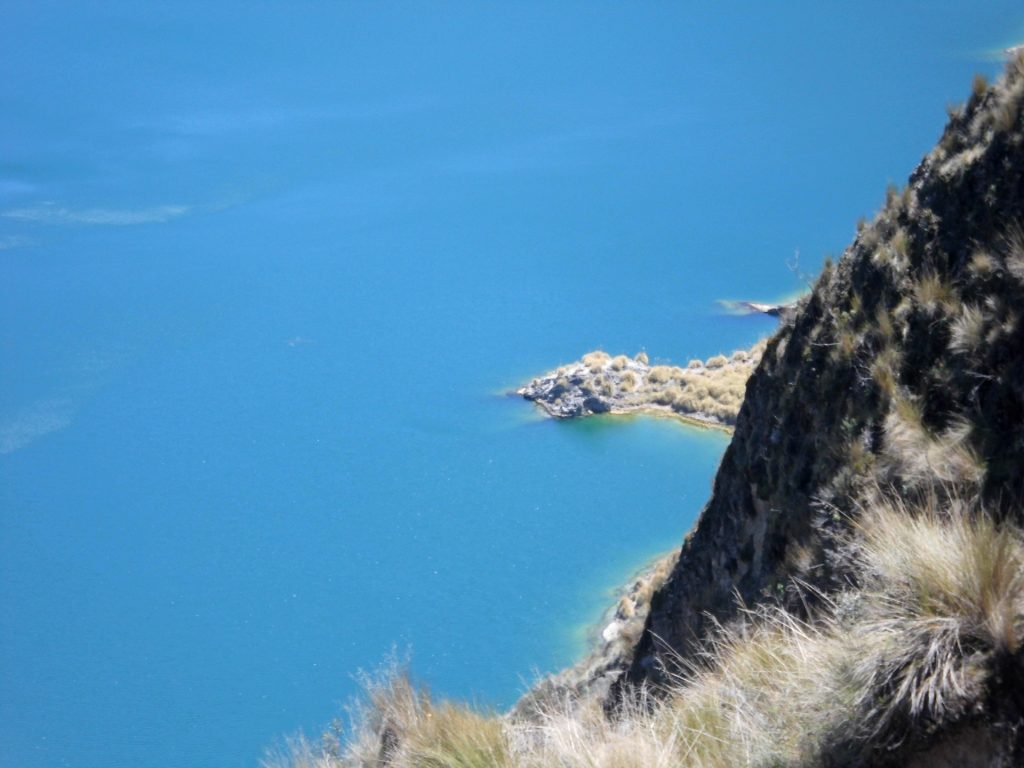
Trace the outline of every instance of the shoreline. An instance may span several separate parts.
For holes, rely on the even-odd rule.
[[[610,416],[642,416],[673,421],[687,426],[705,430],[719,431],[731,436],[735,429],[733,426],[699,416],[695,414],[684,414],[673,411],[669,408],[659,407],[655,405],[646,405],[627,408],[614,408],[606,413]]]
[[[545,675],[531,685],[518,699],[508,714],[513,717],[530,717],[545,710],[552,702],[582,704],[589,701],[602,700],[625,673],[632,661],[637,642],[645,627],[653,596],[670,576],[681,553],[678,547],[645,559],[645,564],[632,572],[619,586],[611,591],[611,598],[596,619],[582,629],[585,646],[574,662],[558,671]]]

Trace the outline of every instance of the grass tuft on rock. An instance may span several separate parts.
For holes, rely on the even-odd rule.
[[[907,740],[925,738],[933,729],[969,722],[1004,675],[1024,672],[1024,533],[1014,524],[998,522],[973,500],[942,493],[927,493],[908,503],[879,492],[852,527],[846,553],[858,563],[861,582],[829,600],[819,596],[819,608],[804,620],[771,605],[743,612],[739,621],[713,630],[700,654],[680,661],[668,687],[656,698],[643,688],[627,692],[613,717],[592,701],[554,700],[542,704],[529,719],[500,716],[449,701],[436,704],[396,669],[368,686],[346,741],[295,739],[263,762],[264,768],[605,768],[776,766],[825,766],[841,755],[857,764],[871,763]]]

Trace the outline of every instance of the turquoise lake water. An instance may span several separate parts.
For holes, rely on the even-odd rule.
[[[596,348],[678,362],[745,347],[772,331],[772,320],[725,314],[716,299],[770,299],[790,294],[851,239],[857,217],[877,209],[888,181],[901,182],[939,135],[946,104],[965,99],[973,72],[998,72],[997,48],[1024,38],[1024,13],[1013,3],[865,4],[829,12],[811,4],[723,4],[697,10],[671,4],[196,4],[6,3],[0,25],[0,639],[0,767],[255,767],[264,749],[299,728],[315,735],[355,691],[354,673],[379,666],[393,650],[411,654],[413,673],[438,693],[507,707],[534,675],[570,663],[616,587],[649,558],[678,545],[704,501],[728,436],[645,417],[555,424],[506,392],[528,378]]]

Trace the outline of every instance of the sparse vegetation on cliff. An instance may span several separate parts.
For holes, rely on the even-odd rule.
[[[643,688],[627,693],[613,720],[592,699],[536,701],[529,717],[495,715],[448,702],[436,704],[399,671],[369,685],[344,744],[331,735],[317,744],[301,738],[292,742],[290,754],[267,759],[266,768],[363,768],[386,765],[396,768],[649,768],[653,766],[732,767],[746,765],[810,766],[823,764],[823,754],[846,754],[853,763],[953,723],[1001,715],[984,709],[994,692],[1024,672],[1024,533],[1012,523],[998,523],[972,500],[931,494],[912,504],[882,495],[861,516],[845,549],[861,573],[861,584],[824,601],[818,613],[803,619],[774,606],[745,612],[737,623],[714,630],[701,652],[680,661],[680,671],[656,698]],[[986,757],[1010,755],[1010,730],[988,743]]]
[[[694,766],[1004,766],[1024,764],[1024,371],[1024,52],[1017,52],[1004,79],[990,86],[976,79],[968,104],[952,113],[943,137],[901,191],[891,187],[879,215],[858,225],[857,238],[837,264],[827,263],[812,291],[764,348],[754,374],[740,383],[707,375],[739,364],[724,357],[684,369],[647,368],[636,379],[648,400],[685,408],[734,408],[747,397],[706,509],[649,605],[630,604],[621,615],[648,612],[641,640],[596,669],[606,684],[596,695],[584,686],[541,685],[524,706],[501,718],[450,704],[438,708],[400,676],[374,690],[344,743],[330,735],[319,744],[299,740],[278,765],[326,768],[440,766],[635,768]],[[549,378],[561,396],[598,376],[614,384],[610,355],[592,352],[576,367],[561,369]]]

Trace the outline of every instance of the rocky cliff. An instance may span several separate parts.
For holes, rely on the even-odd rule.
[[[657,683],[700,643],[712,625],[736,615],[738,600],[749,606],[778,598],[799,613],[815,589],[827,594],[858,580],[840,546],[863,505],[883,487],[906,497],[939,489],[970,488],[998,515],[1024,521],[1024,214],[1024,57],[1016,56],[1003,80],[991,87],[979,78],[966,105],[953,114],[936,148],[920,162],[904,189],[891,189],[876,219],[860,224],[856,238],[835,266],[828,265],[809,295],[770,341],[748,385],[733,437],[716,477],[712,496],[682,548],[679,561],[663,588],[654,595],[649,618],[625,679]]]
[[[367,700],[344,744],[332,732],[318,742],[295,741],[287,765],[338,768],[453,766],[637,768],[656,766],[946,766],[987,768],[1024,765],[1024,114],[1024,54],[1018,53],[996,86],[977,79],[970,98],[902,190],[891,189],[877,218],[864,223],[836,266],[830,265],[766,346],[747,385],[734,433],[715,480],[712,496],[678,555],[637,576],[606,623],[599,647],[583,663],[541,683],[504,717],[433,699],[396,672],[368,685]],[[602,356],[587,359],[575,385],[568,369],[538,381],[553,406],[576,413],[577,389],[620,391],[625,373],[652,375],[645,362]],[[673,377],[660,371],[650,392],[661,392]]]

